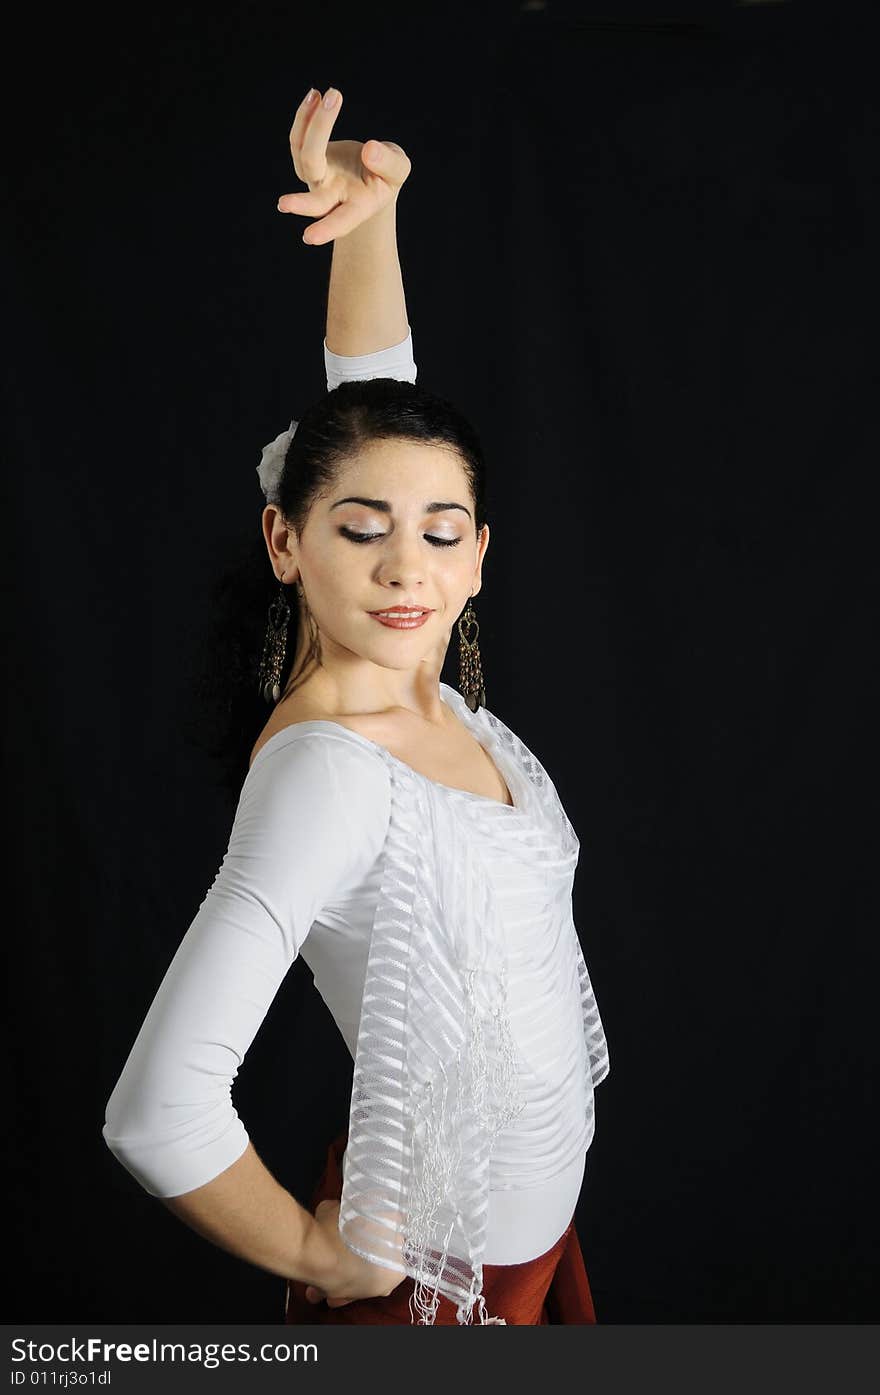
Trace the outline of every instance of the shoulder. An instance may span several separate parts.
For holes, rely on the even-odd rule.
[[[391,815],[391,777],[380,751],[361,735],[328,720],[294,723],[277,731],[261,745],[243,782],[237,813],[238,828],[265,848],[298,849],[300,856],[324,858],[331,844],[336,850],[334,856],[348,856],[365,865],[378,854],[384,844]]]
[[[283,700],[273,712],[254,744],[250,757],[251,767],[265,746],[283,734],[318,735],[325,731],[329,737],[336,736],[344,740],[346,732],[375,744],[384,745],[384,713],[345,714],[327,713],[303,695],[296,693]]]
[[[388,787],[389,778],[382,752],[375,742],[352,728],[335,721],[315,719],[292,723],[261,739],[256,746],[244,785],[295,781],[301,789],[326,788],[329,776],[334,786],[339,780],[379,788]]]
[[[322,739],[337,743],[337,759],[345,762],[347,750],[349,762],[357,762],[356,752],[360,750],[362,763],[372,758],[375,763],[381,763],[384,755],[393,755],[404,740],[401,717],[407,715],[403,710],[391,709],[376,712],[335,714],[331,717],[325,715],[313,705],[294,702],[282,720],[273,717],[264,728],[251,750],[250,765],[251,769],[267,746],[274,751],[287,746],[290,741],[311,738],[313,743]]]

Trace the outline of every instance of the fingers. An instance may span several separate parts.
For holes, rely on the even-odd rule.
[[[302,241],[308,245],[322,245],[344,236],[372,216],[379,206],[376,202],[366,199],[359,199],[340,204],[317,222],[308,225],[303,234]]]
[[[402,187],[411,170],[411,161],[400,146],[392,142],[384,142],[376,140],[368,140],[362,148],[361,155],[362,161],[368,169],[396,188]]]
[[[322,97],[318,94],[306,100],[297,113],[290,135],[291,152],[297,174],[305,182],[311,185],[320,182],[326,172],[326,147],[335,122],[341,110],[343,100],[341,92],[331,86]]]
[[[318,218],[329,212],[334,205],[334,196],[328,191],[324,189],[312,191],[305,191],[280,196],[276,206],[281,213],[295,213],[304,216]]]
[[[297,154],[300,148],[306,128],[322,95],[313,88],[310,88],[297,110],[289,135],[291,151],[294,157],[294,164],[296,165]]]
[[[313,1303],[317,1303],[326,1299],[328,1307],[335,1308],[348,1305],[356,1300],[333,1297],[329,1297],[321,1290],[309,1284],[305,1290],[305,1297],[308,1302]]]

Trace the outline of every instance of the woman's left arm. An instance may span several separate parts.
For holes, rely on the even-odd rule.
[[[284,195],[278,200],[278,210],[314,217],[302,236],[308,246],[334,242],[328,298],[326,345],[331,354],[358,358],[401,343],[410,334],[396,236],[396,207],[398,194],[410,171],[410,161],[400,146],[385,142],[329,141],[329,137],[342,106],[342,94],[331,88],[323,95],[312,91],[301,104],[290,132],[290,145],[296,174],[309,185],[309,192]]]

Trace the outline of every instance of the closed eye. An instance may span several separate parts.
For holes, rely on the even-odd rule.
[[[368,543],[387,535],[383,533],[360,533],[343,525],[339,530],[342,536],[356,543]],[[458,538],[448,538],[425,534],[425,540],[435,546],[455,546],[462,540]]]

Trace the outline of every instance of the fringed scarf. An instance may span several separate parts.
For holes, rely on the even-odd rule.
[[[456,1302],[459,1324],[506,1322],[486,1313],[482,1283],[493,1150],[499,1137],[506,1140],[507,1172],[495,1184],[525,1189],[556,1176],[591,1141],[594,1130],[594,1087],[609,1073],[608,1050],[596,1002],[571,914],[571,889],[580,846],[548,774],[524,744],[487,708],[472,714],[460,694],[441,682],[441,695],[487,751],[509,786],[512,806],[431,781],[385,751],[392,793],[384,872],[372,930],[356,1053],[339,1225],[345,1244],[368,1260],[413,1277],[412,1321],[431,1326],[442,1294]],[[492,857],[501,855],[536,870],[546,894],[535,933],[560,938],[565,969],[551,1014],[572,1025],[576,1068],[567,1072],[565,1087],[546,1080],[521,1053],[511,1031],[508,997],[508,952],[491,873]],[[542,1134],[545,1138],[548,1101],[555,1130],[551,1144],[537,1153],[515,1127],[535,1089],[543,1090]]]

